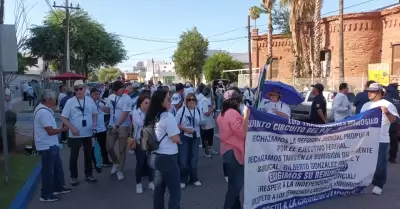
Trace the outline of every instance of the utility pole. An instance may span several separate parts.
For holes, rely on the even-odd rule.
[[[0,107],[1,109],[0,114],[2,126],[1,128],[2,132],[3,145],[4,167],[4,183],[7,184],[9,183],[10,168],[9,165],[8,144],[7,133],[6,123],[5,110],[4,93],[5,91],[4,84],[4,78],[2,54],[3,52],[1,48],[0,50],[0,102]],[[4,4],[4,0],[1,0],[0,17],[0,24],[3,25],[4,23],[4,11],[5,13]],[[0,31],[0,41],[2,38],[2,31]]]
[[[339,81],[340,83],[344,82],[344,42],[343,22],[343,1],[345,0],[339,0]]]
[[[70,38],[69,34],[70,30],[70,9],[73,10],[78,10],[80,9],[79,4],[75,8],[72,4],[69,4],[68,0],[65,0],[65,4],[64,6],[60,5],[56,5],[55,1],[54,3],[54,7],[57,8],[61,8],[65,9],[66,13],[64,22],[65,26],[65,39],[64,58],[65,66],[63,72],[70,72]]]
[[[249,63],[249,76],[250,78],[249,87],[252,88],[252,64],[251,47],[251,26],[250,28],[251,18],[249,14],[248,16],[248,28],[247,26],[248,30],[248,47]]]

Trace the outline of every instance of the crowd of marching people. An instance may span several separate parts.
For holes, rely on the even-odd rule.
[[[42,180],[41,201],[57,201],[60,194],[71,192],[65,185],[59,143],[67,142],[70,152],[69,164],[71,185],[76,186],[80,183],[78,177],[78,159],[80,147],[83,146],[85,182],[92,183],[98,182],[92,171],[102,172],[105,167],[111,167],[109,172],[119,180],[124,180],[124,170],[127,152],[136,156],[136,193],[143,193],[145,189],[142,183],[143,177],[148,176],[149,182],[147,188],[154,191],[153,205],[154,209],[164,209],[164,195],[166,187],[169,192],[168,208],[173,209],[179,208],[182,189],[189,185],[202,186],[197,167],[200,154],[207,158],[220,154],[223,160],[222,168],[228,185],[223,209],[232,209],[241,208],[240,193],[244,184],[244,149],[249,117],[249,105],[258,102],[258,110],[286,118],[292,117],[290,107],[281,99],[285,97],[279,89],[273,89],[263,93],[265,98],[260,101],[256,100],[254,92],[248,86],[242,91],[234,86],[227,88],[222,81],[215,86],[200,84],[194,88],[190,83],[180,83],[170,86],[159,83],[155,86],[151,81],[144,87],[138,83],[125,83],[118,81],[103,84],[98,88],[89,88],[83,81],[79,80],[74,83],[72,90],[60,85],[60,96],[51,90],[45,90],[40,97],[40,103],[33,112],[35,142],[36,148],[42,157]],[[395,163],[398,149],[397,125],[400,100],[397,88],[394,84],[384,89],[382,85],[369,80],[364,91],[357,95],[355,104],[357,113],[381,106],[383,116],[377,168],[373,182],[373,193],[380,195],[386,180],[387,166],[386,155],[390,146],[390,156],[389,161]],[[315,97],[311,107],[310,122],[316,124],[328,123],[326,101],[323,95],[324,88],[323,84],[314,84],[312,90]],[[339,121],[351,116],[351,104],[346,96],[349,88],[347,84],[343,83],[333,101],[334,121]],[[58,128],[52,112],[57,100],[61,113],[62,127]],[[217,124],[219,129],[220,147],[219,153],[213,147],[214,129]],[[102,156],[96,158],[94,148],[97,142]]]

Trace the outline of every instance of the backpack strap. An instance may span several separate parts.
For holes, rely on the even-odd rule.
[[[281,109],[282,111],[283,104],[281,101]]]
[[[182,122],[183,117],[185,112],[185,106],[183,106],[183,110],[182,113],[179,124],[183,123]]]
[[[163,139],[169,134],[166,133],[161,139],[159,142],[160,144],[163,140]]]

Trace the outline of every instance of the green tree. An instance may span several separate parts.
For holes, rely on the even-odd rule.
[[[227,53],[223,52],[218,52],[207,58],[204,65],[204,74],[207,81],[209,82],[216,79],[223,78],[228,79],[232,81],[237,81],[238,76],[238,72],[227,72],[223,73],[223,70],[225,70],[243,69],[244,65],[241,61],[233,60],[232,56]]]
[[[178,42],[178,47],[175,51],[173,55],[173,60],[175,64],[175,69],[177,74],[181,76],[182,78],[189,79],[193,81],[197,80],[197,83],[200,83],[204,64],[206,59],[206,53],[208,49],[208,40],[202,36],[199,32],[195,26],[194,28],[185,32],[181,33],[179,44]]]
[[[286,7],[280,6],[275,8],[273,8],[272,17],[272,21],[275,28],[280,31],[280,33],[289,35],[290,33],[290,10]]]
[[[117,80],[120,75],[122,76],[124,74],[117,68],[103,68],[99,70],[98,75],[98,80],[101,82],[111,82]]]
[[[107,32],[102,25],[95,21],[85,12],[81,10],[71,12],[70,33],[70,51],[71,69],[78,73],[83,73],[88,74],[94,69],[104,66],[114,66],[122,61],[126,59],[126,51],[123,46],[122,42],[118,36]],[[57,71],[60,72],[63,66],[64,54],[64,44],[65,28],[63,22],[65,18],[65,12],[58,10],[54,13],[49,13],[43,22],[43,25],[35,26],[30,29],[31,37],[27,39],[25,48],[30,51],[31,55],[44,58],[44,60],[50,61]]]

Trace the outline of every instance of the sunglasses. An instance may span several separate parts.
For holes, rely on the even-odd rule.
[[[76,88],[73,90],[78,91],[82,91],[83,90],[82,86],[81,88]]]
[[[194,101],[196,101],[196,99],[192,98],[190,98],[186,100],[189,102]]]

